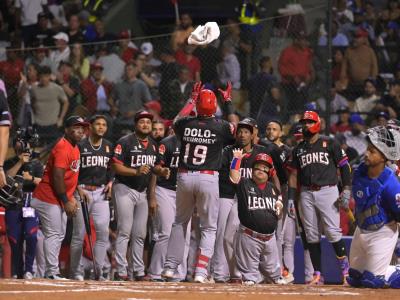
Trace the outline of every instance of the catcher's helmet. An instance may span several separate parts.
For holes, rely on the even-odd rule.
[[[260,153],[256,155],[256,156],[252,166],[253,167],[258,163],[262,163],[266,165],[270,168],[268,174],[269,178],[270,177],[274,174],[274,169],[272,157],[265,153]]]
[[[320,130],[321,125],[321,121],[319,116],[317,112],[313,111],[305,111],[302,118],[301,117],[300,122],[302,122],[306,120],[310,120],[315,122],[312,126],[308,128],[308,131],[313,134],[318,133]]]
[[[207,89],[203,89],[200,93],[199,98],[196,104],[196,110],[198,115],[203,116],[210,116],[214,114],[216,112],[217,108],[217,100],[215,95],[213,91]]]
[[[387,159],[392,161],[396,161],[400,159],[400,128],[396,125],[390,123],[386,126],[378,126],[371,128],[367,130],[367,137],[370,143],[374,145]]]
[[[0,206],[7,208],[13,207],[21,204],[22,202],[21,198],[22,184],[23,180],[21,176],[17,176],[14,178],[13,178],[9,176],[6,177],[7,183],[4,187],[0,189]]]

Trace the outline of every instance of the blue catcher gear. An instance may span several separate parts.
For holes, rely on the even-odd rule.
[[[384,275],[376,276],[372,273],[368,271],[364,271],[362,275],[361,283],[363,287],[372,288],[376,289],[385,287],[386,284],[385,277]]]
[[[354,198],[356,203],[356,213],[357,225],[361,228],[367,230],[377,230],[390,221],[387,214],[381,205],[382,197],[382,192],[392,180],[397,180],[392,170],[386,167],[379,177],[375,179],[371,179],[364,175],[368,168],[363,164],[354,172],[353,186],[352,189]]]
[[[387,283],[390,288],[394,288],[399,289],[400,287],[400,265],[397,265],[395,268],[395,270],[390,276],[387,281]]]
[[[351,268],[350,267],[348,274],[348,275],[346,278],[347,283],[351,286],[354,287],[361,287],[362,285],[361,281],[362,277],[362,273],[355,269]]]

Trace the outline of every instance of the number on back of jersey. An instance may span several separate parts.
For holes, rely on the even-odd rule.
[[[194,165],[199,165],[197,166],[203,165],[206,159],[207,151],[208,150],[207,146],[203,145],[198,145],[192,146],[192,145],[188,143],[185,148],[184,158],[183,159],[186,165],[191,158],[191,163]]]

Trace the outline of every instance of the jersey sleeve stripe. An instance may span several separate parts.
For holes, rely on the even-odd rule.
[[[340,160],[338,164],[339,167],[343,167],[344,165],[348,164],[348,157],[346,156]]]
[[[297,171],[297,168],[293,167],[289,165],[287,165],[286,168],[288,171]]]
[[[113,162],[114,163],[123,165],[123,162],[120,160],[114,157],[113,158],[112,160]]]

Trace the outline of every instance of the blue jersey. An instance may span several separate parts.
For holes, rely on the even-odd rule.
[[[385,168],[378,178],[372,179],[367,176],[367,166],[363,163],[354,172],[352,193],[356,203],[356,217],[358,226],[363,229],[372,230],[376,230],[380,228],[385,224],[395,220],[400,220],[400,183],[397,177],[392,170],[386,167]]]

